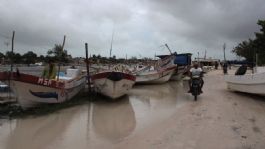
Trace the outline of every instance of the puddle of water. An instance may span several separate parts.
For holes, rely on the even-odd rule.
[[[156,85],[136,86],[131,90],[130,94],[117,101],[112,102],[103,100],[99,100],[91,103],[66,109],[49,115],[32,118],[10,120],[0,120],[0,148],[11,149],[21,148],[34,149],[65,148],[63,149],[80,148],[109,148],[109,145],[120,142],[132,135],[136,134],[142,130],[171,117],[176,112],[177,108],[187,101],[187,95],[183,89],[183,84],[178,82],[171,82],[161,85]]]

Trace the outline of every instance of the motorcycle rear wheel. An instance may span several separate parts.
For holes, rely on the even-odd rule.
[[[194,101],[197,101],[197,95],[198,94],[194,95]]]

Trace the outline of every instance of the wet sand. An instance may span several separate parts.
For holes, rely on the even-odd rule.
[[[226,85],[223,79],[222,72],[219,70],[210,72],[204,78],[205,82],[204,93],[200,95],[197,102],[193,101],[193,97],[187,93],[187,84],[180,82],[171,82],[161,85],[155,85],[135,86],[131,91],[129,95],[115,102],[109,102],[101,99],[87,104],[66,109],[45,116],[31,117],[22,119],[6,120],[0,120],[0,148],[7,149],[50,149],[54,148],[61,149],[71,149],[104,148],[108,149],[115,148],[122,149],[127,148],[136,149],[163,149],[167,148],[194,149],[265,149],[265,98],[263,97],[231,92],[226,89]]]

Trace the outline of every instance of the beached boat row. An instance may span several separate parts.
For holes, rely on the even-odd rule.
[[[100,70],[89,75],[89,77],[85,74],[81,73],[81,70],[77,69],[66,69],[66,73],[62,76],[58,76],[54,79],[47,79],[43,77],[18,72],[11,72],[7,71],[3,72],[0,72],[0,80],[8,84],[16,96],[18,103],[24,108],[33,107],[39,104],[44,103],[61,103],[71,99],[76,95],[83,89],[84,89],[88,78],[92,81],[95,91],[99,93],[112,99],[116,99],[128,93],[135,83],[138,84],[159,84],[164,83],[170,80],[174,73],[179,72],[177,69],[182,68],[171,62],[176,57],[170,56],[164,59],[158,61],[154,65],[156,66],[152,69],[145,69],[150,67],[150,65],[140,71],[139,70],[131,71],[124,65],[118,65],[111,67],[111,69]]]
[[[169,57],[165,59],[159,60],[155,63],[155,67],[150,66],[152,65],[144,66],[139,70],[135,69],[134,71],[130,71],[127,67],[123,65],[119,65],[115,66],[110,70],[105,70],[98,72],[91,76],[95,89],[95,91],[113,99],[115,99],[124,95],[128,93],[135,83],[138,84],[159,84],[164,83],[170,80],[170,79],[174,73],[177,67],[175,64],[169,62],[175,57],[169,56]]]

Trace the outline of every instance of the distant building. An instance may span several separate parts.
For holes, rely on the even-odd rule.
[[[194,59],[193,63],[196,62],[203,66],[214,66],[216,62],[220,63],[220,59],[205,58],[195,58],[195,61]]]

